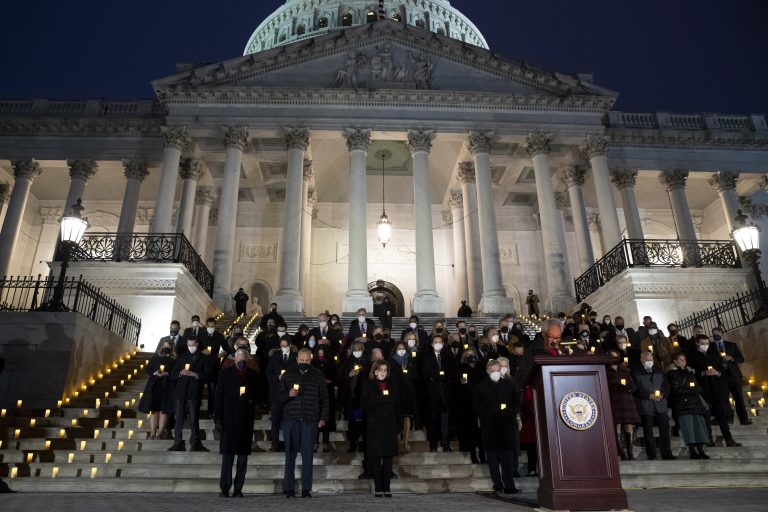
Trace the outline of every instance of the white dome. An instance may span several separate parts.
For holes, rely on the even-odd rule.
[[[337,31],[349,26],[361,25],[377,18],[378,0],[288,0],[258,26],[249,39],[244,51],[244,55],[260,52],[267,49],[323,34],[330,31]],[[486,40],[472,22],[456,9],[446,0],[388,0],[384,3],[388,18],[402,20],[409,24],[477,46],[488,48]]]

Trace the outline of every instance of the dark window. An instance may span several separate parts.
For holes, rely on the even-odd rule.
[[[445,34],[445,30],[441,27],[437,29],[436,33],[439,35],[444,36]]]
[[[323,17],[318,20],[318,28],[327,28],[328,26],[328,19],[327,17]]]
[[[296,32],[297,35],[303,35],[306,31],[305,26],[302,24],[297,27]]]
[[[369,23],[377,21],[378,16],[377,15],[373,10],[369,10],[367,13],[367,22]]]
[[[419,19],[415,21],[415,26],[420,28],[424,28],[425,27],[425,23],[423,19]]]
[[[402,18],[400,14],[398,13],[396,13],[392,15],[391,18],[392,19],[399,22],[402,21]]]
[[[353,18],[351,13],[347,13],[342,16],[342,26],[351,26]]]

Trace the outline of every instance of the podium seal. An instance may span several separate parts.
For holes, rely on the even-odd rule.
[[[598,415],[597,405],[594,399],[586,393],[578,391],[574,391],[565,395],[561,401],[559,409],[562,421],[570,428],[576,430],[586,430],[592,427],[596,422]]]

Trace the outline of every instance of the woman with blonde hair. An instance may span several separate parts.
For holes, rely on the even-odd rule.
[[[138,407],[139,412],[150,414],[150,422],[149,439],[170,439],[166,432],[169,415],[173,414],[175,410],[174,391],[175,385],[169,374],[175,363],[176,355],[174,344],[171,339],[166,339],[151,358],[144,371],[149,377]]]

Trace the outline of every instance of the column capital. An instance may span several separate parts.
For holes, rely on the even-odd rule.
[[[600,215],[598,211],[590,211],[588,214],[588,225],[596,231],[600,231],[602,225]]]
[[[305,158],[303,165],[303,179],[306,181],[310,181],[312,178],[314,173],[313,170],[313,161]]]
[[[668,169],[662,171],[659,176],[660,183],[665,186],[667,190],[685,189],[687,179],[690,171],[681,169]]]
[[[525,142],[523,143],[523,147],[528,154],[532,157],[542,154],[549,154],[551,151],[552,137],[550,134],[546,134],[542,132],[529,132]]]
[[[435,136],[434,130],[427,130],[420,129],[416,130],[408,130],[406,146],[412,154],[420,151],[429,153],[431,149],[433,140]]]
[[[475,183],[475,174],[474,163],[470,161],[462,162],[458,163],[457,176],[457,180],[460,184],[469,183]]]
[[[0,182],[0,204],[1,204],[8,200],[11,192],[12,187],[11,186],[8,182]]]
[[[764,175],[760,177],[759,181],[759,185],[762,190],[766,192],[768,192],[768,176]]]
[[[283,129],[284,133],[284,142],[287,150],[294,149],[299,149],[305,152],[309,146],[310,129],[306,127],[286,127]]]
[[[190,143],[190,137],[185,126],[169,126],[164,128],[162,134],[165,148],[170,147],[182,150]]]
[[[91,159],[69,159],[67,162],[71,179],[80,179],[86,181],[96,173],[98,167],[95,161]]]
[[[197,181],[205,174],[206,170],[202,161],[198,159],[182,158],[179,163],[179,167],[178,172],[180,177],[184,180],[190,179],[196,181]]]
[[[196,188],[196,202],[201,205],[210,206],[214,201],[216,197],[216,188],[212,186],[202,186]]]
[[[41,207],[39,211],[43,224],[53,224],[58,222],[62,218],[63,212],[62,208],[50,207]]]
[[[139,159],[123,159],[122,162],[124,169],[124,175],[126,179],[135,179],[141,182],[147,177],[149,173],[147,161]]]
[[[441,213],[441,217],[444,224],[450,224],[453,222],[453,218],[452,214],[450,210],[443,210]]]
[[[586,178],[586,169],[581,167],[573,166],[569,165],[564,168],[562,174],[562,180],[568,187],[577,186],[583,186],[585,182]]]
[[[735,190],[738,178],[739,178],[739,172],[735,171],[720,171],[713,174],[708,180],[708,184],[715,188],[720,193],[730,190]]]
[[[633,168],[614,168],[609,171],[611,180],[615,187],[620,190],[630,187],[635,187],[638,174],[638,170]]]
[[[463,207],[463,192],[459,189],[451,189],[449,192],[449,196],[448,205],[452,207]]]
[[[356,151],[367,151],[371,141],[371,129],[357,129],[349,128],[344,131],[344,136],[346,140],[347,147],[349,152]]]
[[[317,196],[315,187],[310,187],[307,192],[307,199],[309,206],[314,206],[317,202]]]
[[[22,159],[13,161],[12,164],[15,179],[27,179],[32,181],[42,173],[42,169],[37,161],[33,159]]]
[[[493,132],[470,131],[468,138],[468,149],[471,154],[475,155],[479,153],[490,153],[493,147],[494,141],[494,136]]]
[[[569,205],[568,196],[565,192],[554,192],[554,199],[556,207],[561,210],[565,208]]]
[[[605,137],[598,135],[587,135],[583,143],[579,146],[579,150],[589,159],[598,156],[604,156],[607,152],[608,141]]]
[[[225,129],[223,141],[225,148],[235,148],[243,151],[248,144],[248,139],[249,135],[247,126],[230,126]]]

